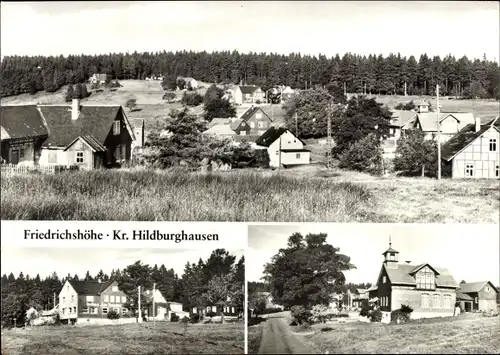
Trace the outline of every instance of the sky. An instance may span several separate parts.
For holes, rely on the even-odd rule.
[[[433,266],[447,268],[458,283],[462,280],[469,282],[488,280],[500,286],[499,243],[499,234],[498,225],[465,225],[427,224],[417,225],[407,224],[403,225],[375,224],[298,224],[292,225],[250,226],[248,240],[249,245],[245,260],[247,265],[252,265],[246,269],[247,281],[259,281],[263,274],[264,265],[282,248],[286,248],[288,237],[297,231],[304,236],[309,233],[328,233],[327,242],[335,247],[340,248],[339,252],[351,257],[351,262],[358,268],[345,273],[348,283],[376,282],[383,260],[382,254],[389,246],[389,236],[391,239],[393,248],[399,252],[399,262],[411,261],[414,266],[426,262]]]
[[[143,263],[151,266],[164,264],[167,269],[173,268],[176,273],[181,277],[186,262],[197,263],[200,257],[204,260],[208,259],[213,249],[208,248],[191,250],[175,249],[105,249],[91,248],[87,249],[75,248],[26,248],[6,247],[2,246],[1,255],[1,265],[2,273],[7,275],[11,272],[17,277],[21,271],[26,275],[35,277],[38,273],[42,279],[56,271],[59,277],[77,274],[83,278],[88,270],[93,277],[102,269],[108,276],[113,269],[122,269],[139,260]],[[243,250],[228,250],[231,254],[236,256],[238,261],[243,254]]]
[[[491,60],[499,60],[499,4],[495,1],[414,1],[331,1],[220,1],[116,2],[1,2],[1,55],[42,55],[95,54],[115,52],[192,50],[197,51],[231,50],[287,54],[291,52],[316,55],[320,53],[330,56],[350,52],[362,55],[400,53],[405,56],[423,54],[444,56],[451,53],[457,57],[482,58],[484,53]]]

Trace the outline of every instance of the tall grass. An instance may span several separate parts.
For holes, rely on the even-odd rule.
[[[295,221],[322,222],[333,221],[338,222],[367,221],[375,202],[371,193],[361,185],[318,178],[305,178],[278,176],[265,177],[255,172],[240,172],[228,174],[211,174],[207,175],[175,171],[128,171],[105,170],[70,172],[52,175],[37,174],[2,176],[1,187],[1,218],[5,220],[89,220],[186,221],[265,221],[282,222]]]

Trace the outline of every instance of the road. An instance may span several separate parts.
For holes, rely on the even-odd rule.
[[[259,354],[312,354],[313,352],[307,347],[293,334],[282,316],[269,316],[266,321],[262,325],[262,336],[259,350]]]

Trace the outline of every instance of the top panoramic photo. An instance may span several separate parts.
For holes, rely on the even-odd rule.
[[[1,220],[227,221],[258,222],[499,223],[500,127],[499,2],[321,1],[60,2],[1,2]]]

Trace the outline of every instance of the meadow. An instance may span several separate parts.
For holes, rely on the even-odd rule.
[[[294,169],[278,171],[264,170],[235,170],[224,173],[201,174],[174,170],[106,170],[67,172],[51,175],[42,174],[2,175],[1,184],[1,220],[105,220],[168,221],[331,222],[440,223],[498,223],[500,193],[497,180],[437,180],[414,178],[376,178],[369,175],[339,172],[328,173],[311,166],[306,169]]]
[[[189,325],[185,334],[184,325],[176,323],[157,322],[155,327],[149,324],[133,324],[106,326],[87,326],[81,327],[73,326],[48,327],[2,330],[2,355],[21,355],[59,354],[63,355],[90,354],[95,355],[128,354],[132,355],[189,353],[234,354],[244,354],[244,324]]]
[[[248,354],[257,354],[259,350],[260,345],[262,336],[262,329],[261,325],[256,325],[252,326],[248,326],[248,345],[247,350]]]
[[[428,354],[432,353],[439,354],[473,354],[498,353],[500,346],[500,338],[498,334],[499,317],[486,317],[476,314],[465,314],[458,317],[421,320],[414,323],[385,325],[380,323],[347,323],[317,327],[313,335],[306,335],[302,338],[320,353],[378,353],[382,354],[399,353]],[[328,331],[321,331],[321,328],[332,328]]]

